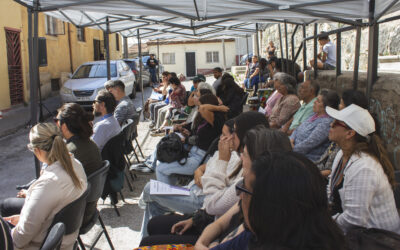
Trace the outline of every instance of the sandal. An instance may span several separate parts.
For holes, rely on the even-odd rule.
[[[151,133],[151,136],[161,136],[165,134],[165,130],[158,129],[154,131]]]

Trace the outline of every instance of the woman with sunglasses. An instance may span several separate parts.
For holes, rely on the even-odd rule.
[[[242,173],[242,168],[239,154],[243,149],[243,138],[246,132],[257,125],[264,127],[268,127],[268,122],[263,114],[256,112],[247,112],[238,116],[234,121],[228,121],[223,128],[223,133],[220,137],[218,149],[208,161],[206,165],[202,165],[195,171],[194,180],[190,185],[191,196],[196,198],[191,200],[182,196],[178,197],[149,195],[148,184],[145,188],[143,195],[143,200],[151,201],[147,205],[149,211],[153,211],[153,218],[149,223],[147,228],[144,228],[147,223],[142,223],[142,230],[148,229],[149,237],[142,238],[141,246],[169,243],[187,243],[194,244],[204,227],[214,219],[214,216],[220,216],[226,212],[229,208],[237,202],[239,198],[235,195],[235,184],[241,179]],[[201,208],[203,209],[190,218],[175,215],[169,216],[160,216],[154,217],[154,215],[159,215],[169,211],[175,211],[187,214],[193,214],[196,210]],[[154,209],[162,206],[165,210],[157,210],[158,214],[154,214]],[[211,221],[206,221],[204,226],[203,219],[207,219],[211,217]],[[145,211],[145,219],[147,215]]]
[[[243,140],[243,145],[244,149],[241,155],[243,172],[245,178],[250,171],[253,161],[266,152],[291,152],[291,147],[290,142],[286,134],[280,131],[266,128],[265,127],[257,126],[246,133]],[[214,222],[206,227],[196,243],[196,249],[208,249],[208,248],[230,240],[242,232],[244,228],[241,226],[242,222],[239,205],[236,203],[224,214]],[[237,192],[239,186],[241,186],[240,183],[235,188]]]
[[[27,191],[24,205],[20,214],[4,218],[15,226],[11,232],[15,249],[39,249],[47,234],[54,217],[61,209],[81,196],[87,187],[86,175],[80,162],[70,155],[64,142],[59,128],[54,123],[39,123],[31,129],[29,136],[30,141],[28,147],[42,163],[46,164],[40,177],[31,185]],[[72,249],[78,235],[78,229],[77,231],[63,237],[61,249]]]
[[[324,181],[315,165],[305,157],[295,152],[271,152],[262,155],[253,161],[250,169],[244,177],[243,183],[239,183],[236,187],[241,199],[241,205],[244,222],[242,232],[234,238],[210,249],[216,250],[269,249],[311,249],[342,250],[346,249],[344,235],[329,216],[328,211],[328,206]],[[195,250],[205,249],[196,244]]]
[[[331,126],[329,133],[329,139],[337,144],[341,149],[337,154],[333,163],[331,176],[328,186],[328,194],[329,200],[332,205],[332,215],[336,222],[345,233],[355,227],[376,228],[400,233],[400,222],[399,215],[396,208],[393,191],[395,184],[394,173],[394,169],[388,157],[387,152],[375,130],[375,123],[369,111],[353,104],[339,111],[327,106],[326,111],[331,117],[335,119]]]
[[[325,107],[329,107],[337,109],[340,101],[339,97],[336,91],[330,90],[322,90],[315,100],[313,107],[313,115],[299,125],[293,132],[290,138],[293,147],[293,151],[303,154],[312,161],[317,161],[328,147],[330,143],[328,139],[329,126],[333,119],[326,114]]]

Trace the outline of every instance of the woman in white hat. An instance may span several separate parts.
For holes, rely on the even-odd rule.
[[[328,198],[331,203],[333,217],[345,233],[353,227],[378,228],[400,233],[400,222],[399,215],[396,209],[393,190],[395,184],[394,173],[394,169],[388,157],[387,151],[384,147],[380,138],[375,132],[375,124],[373,119],[368,110],[362,108],[353,104],[339,111],[329,107],[326,108],[326,113],[336,120],[332,122],[329,134],[329,139],[337,143],[341,150],[337,154],[332,166],[332,172],[328,187]]]

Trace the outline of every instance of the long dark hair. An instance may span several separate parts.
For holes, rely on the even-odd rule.
[[[248,211],[249,224],[255,235],[255,240],[251,241],[249,249],[319,249],[336,250],[347,249],[343,233],[329,215],[325,182],[316,166],[303,155],[293,152],[268,152],[252,162],[252,171],[256,178],[252,184],[253,190]]]
[[[90,123],[94,118],[93,114],[85,111],[79,104],[73,103],[65,103],[62,107],[58,109],[58,118],[61,124],[65,123],[68,129],[72,134],[76,135],[82,139],[89,139],[93,132],[92,127]]]
[[[224,73],[224,74],[221,79],[221,83],[218,87],[216,93],[217,96],[222,100],[224,104],[230,99],[232,95],[238,95],[242,96],[244,92],[242,88],[237,84],[232,76],[228,73]]]
[[[218,100],[216,96],[212,94],[205,94],[201,96],[200,96],[199,100],[200,104],[207,104],[216,105],[216,107],[219,103]],[[193,130],[197,130],[198,127],[203,120],[203,118],[200,113],[199,111],[193,121]],[[221,130],[223,125],[222,123]],[[214,114],[216,113],[218,112],[214,112]]]
[[[244,145],[243,142],[244,137],[247,131],[258,125],[262,125],[266,128],[269,128],[269,124],[267,119],[266,118],[262,113],[254,111],[249,111],[241,114],[234,118],[236,127],[236,135],[238,136],[240,143],[239,150],[242,150]]]
[[[352,153],[359,153],[363,152],[367,154],[373,158],[380,163],[385,173],[392,188],[395,188],[396,184],[394,173],[394,168],[389,158],[388,153],[381,139],[376,132],[369,135],[369,139],[356,133],[355,138],[356,143],[352,149]]]

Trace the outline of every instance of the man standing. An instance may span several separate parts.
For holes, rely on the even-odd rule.
[[[320,50],[322,50],[317,56],[317,68],[321,70],[334,70],[336,67],[336,46],[330,41],[329,37],[326,33],[322,33],[320,37],[318,39],[320,46]],[[314,60],[313,58],[310,62],[311,67],[314,67]]]
[[[154,54],[150,54],[150,58],[148,59],[146,63],[149,68],[149,70],[151,77],[150,81],[151,81],[150,85],[157,83],[156,70],[156,66],[158,65],[158,61],[155,59]]]
[[[106,87],[108,91],[112,94],[117,102],[117,105],[114,112],[114,117],[116,118],[120,125],[122,125],[126,120],[131,119],[133,118],[136,113],[136,110],[132,101],[125,93],[125,86],[123,82],[119,80],[114,80],[116,81],[111,81]]]
[[[113,95],[106,90],[102,90],[98,92],[98,93],[93,104],[93,112],[96,117],[100,117],[100,120],[93,125],[93,131],[92,140],[96,143],[99,148],[100,152],[101,152],[104,146],[108,141],[110,139],[118,134],[122,130],[117,120],[113,115],[116,105],[116,101]]]
[[[213,74],[215,79],[216,79],[214,83],[213,84],[214,89],[217,90],[218,87],[221,83],[222,74],[223,70],[219,67],[217,67],[213,69]]]
[[[290,121],[283,126],[282,131],[286,132],[287,134],[291,135],[292,133],[299,125],[313,114],[313,106],[319,91],[321,87],[315,81],[307,80],[299,85],[298,90],[298,95],[299,99],[303,101],[301,106]]]

